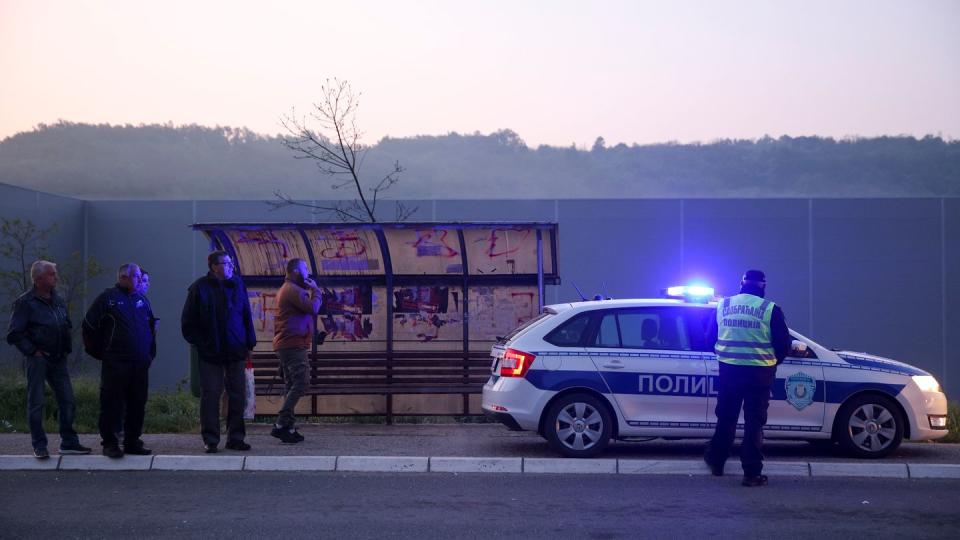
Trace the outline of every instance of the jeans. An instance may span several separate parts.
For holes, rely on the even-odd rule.
[[[51,387],[57,402],[61,446],[70,446],[79,444],[79,440],[73,426],[76,410],[74,395],[65,357],[54,360],[47,357],[28,357],[26,361],[27,371],[27,400],[28,422],[31,433],[33,449],[46,449],[48,442],[43,426],[44,410],[44,386],[45,382]]]
[[[306,349],[288,348],[277,351],[283,373],[286,392],[284,401],[278,415],[277,424],[283,428],[291,428],[295,423],[295,408],[302,395],[306,392],[309,381],[309,367]]]
[[[201,434],[204,444],[218,445],[220,438],[220,398],[225,388],[228,401],[227,414],[227,442],[242,442],[246,436],[243,415],[246,403],[246,378],[244,361],[233,361],[222,364],[202,360],[198,361],[201,392],[200,408]]]
[[[717,423],[715,432],[707,448],[705,456],[708,461],[718,465],[726,462],[735,437],[738,419],[742,406],[744,417],[744,432],[740,454],[741,465],[745,476],[757,476],[761,474],[763,466],[763,427],[766,423],[771,387],[775,378],[776,367],[730,365],[719,361],[719,387],[716,409]]]

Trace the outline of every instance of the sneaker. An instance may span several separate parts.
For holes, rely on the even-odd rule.
[[[51,456],[46,448],[35,448],[33,452],[34,456],[38,459],[47,459]]]
[[[150,455],[152,452],[152,450],[145,447],[142,442],[140,444],[134,445],[124,445],[123,450],[125,454],[136,455]]]
[[[743,478],[742,485],[748,487],[755,487],[766,486],[768,483],[768,477],[765,475],[759,475],[755,476],[746,476]]]
[[[217,444],[213,444],[211,443],[209,444],[205,444],[204,447],[204,452],[210,454],[217,453],[218,449]]]
[[[119,445],[114,444],[104,446],[102,452],[104,456],[114,459],[121,458],[124,456],[124,451],[120,449]]]
[[[225,444],[225,448],[238,451],[248,451],[252,448],[249,444],[243,441],[229,441]]]
[[[713,476],[723,476],[724,472],[724,464],[717,464],[713,462],[704,454],[703,461],[708,465]]]
[[[304,440],[303,436],[298,433],[295,429],[289,428],[283,428],[274,426],[270,435],[281,440],[281,444],[295,444]]]
[[[78,443],[67,445],[61,445],[59,452],[62,455],[76,455],[89,454],[91,453],[91,449],[82,445]]]

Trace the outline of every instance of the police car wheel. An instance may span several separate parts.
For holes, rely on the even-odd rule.
[[[545,419],[544,434],[552,447],[560,453],[567,457],[582,458],[593,457],[603,450],[609,443],[612,428],[610,415],[606,406],[595,397],[587,394],[572,394],[562,397],[551,406]]]
[[[843,405],[838,414],[838,421],[836,432],[836,440],[846,452],[857,457],[866,458],[883,458],[898,448],[903,438],[904,422],[900,413],[895,404],[888,398],[877,395],[866,395],[855,398]]]

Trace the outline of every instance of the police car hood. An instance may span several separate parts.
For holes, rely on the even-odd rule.
[[[843,351],[835,351],[842,361],[862,369],[873,371],[878,371],[895,373],[907,375],[930,375],[929,373],[909,364],[888,358],[861,352],[847,351]]]

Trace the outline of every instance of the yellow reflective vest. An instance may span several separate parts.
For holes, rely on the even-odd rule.
[[[718,360],[727,364],[757,366],[776,366],[776,357],[772,343],[771,322],[772,314],[775,304],[771,301],[749,294],[739,294],[725,299],[717,305],[718,338],[715,349]]]

